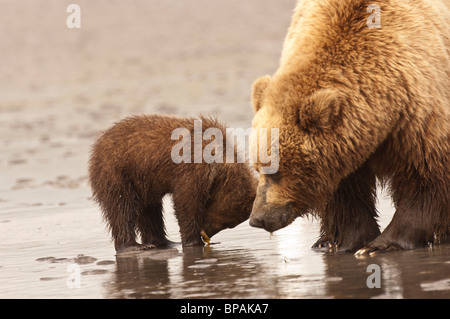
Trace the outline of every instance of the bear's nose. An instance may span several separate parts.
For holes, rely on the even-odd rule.
[[[257,217],[254,217],[250,218],[250,223],[249,221],[250,226],[258,228],[265,228],[265,224],[263,219]]]

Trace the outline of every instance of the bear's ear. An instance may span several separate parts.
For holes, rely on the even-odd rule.
[[[255,80],[252,86],[252,97],[251,95],[253,108],[255,113],[261,108],[263,95],[268,85],[272,78],[268,75],[265,76],[260,77],[256,80]]]
[[[324,129],[330,128],[341,112],[341,106],[343,101],[342,96],[337,90],[331,89],[322,89],[315,92],[307,99],[307,104],[300,108],[299,115],[300,124],[305,130]]]

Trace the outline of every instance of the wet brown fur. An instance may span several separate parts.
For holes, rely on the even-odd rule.
[[[163,246],[167,244],[162,208],[162,199],[167,194],[172,194],[175,215],[179,224],[183,246],[201,245],[200,233],[203,229],[209,237],[223,229],[233,227],[248,219],[255,195],[257,181],[247,163],[221,163],[194,163],[194,158],[192,153],[192,163],[175,164],[171,157],[171,149],[180,140],[171,140],[171,132],[177,128],[187,128],[191,133],[191,143],[194,138],[194,118],[186,118],[164,115],[145,115],[129,117],[119,122],[101,135],[92,148],[89,171],[90,181],[94,199],[101,207],[104,219],[109,227],[117,251],[141,249],[157,246]],[[226,127],[215,119],[201,117],[203,133],[207,128],[219,128],[222,132],[224,141],[226,137]],[[136,242],[136,234],[141,236],[141,245]],[[204,148],[210,141],[203,141]],[[226,154],[226,142],[223,150]],[[194,152],[193,143],[190,150]]]
[[[317,245],[327,241],[337,244],[338,249],[353,251],[367,245],[367,252],[400,248],[409,249],[443,241],[450,234],[450,209],[449,203],[450,179],[450,0],[390,0],[386,1],[360,0],[303,0],[298,3],[283,48],[279,69],[272,77],[266,76],[256,80],[253,86],[254,128],[280,128],[280,159],[278,176],[261,175],[250,223],[271,231],[284,227],[297,217],[312,212],[322,218],[322,236]],[[397,211],[390,223],[381,235],[376,220],[376,178],[389,188]],[[371,3],[381,7],[381,28],[369,28],[366,21],[371,13],[366,10]]]

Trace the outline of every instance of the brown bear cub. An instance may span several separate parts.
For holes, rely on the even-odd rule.
[[[129,117],[121,121],[102,134],[93,146],[90,160],[89,175],[94,200],[100,205],[104,218],[110,229],[117,252],[146,249],[168,245],[163,217],[162,200],[166,194],[172,194],[175,215],[179,224],[183,246],[203,245],[202,236],[207,239],[225,228],[232,228],[248,219],[255,198],[257,181],[248,163],[237,163],[226,158],[226,127],[214,119],[202,117],[198,119],[163,115],[145,115]],[[216,161],[208,161],[205,154],[208,148]],[[233,142],[233,154],[236,159],[238,152]],[[221,133],[211,136],[209,128]],[[136,234],[140,234],[141,244],[137,243]],[[183,134],[175,134],[177,129]]]

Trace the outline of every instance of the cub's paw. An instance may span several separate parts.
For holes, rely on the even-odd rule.
[[[136,244],[136,245],[124,247],[121,248],[116,250],[116,253],[120,254],[130,252],[134,252],[148,250],[156,248],[156,245],[150,244]]]
[[[140,245],[140,249],[138,250],[148,250],[157,248],[157,246],[153,244],[142,244],[144,245]]]

